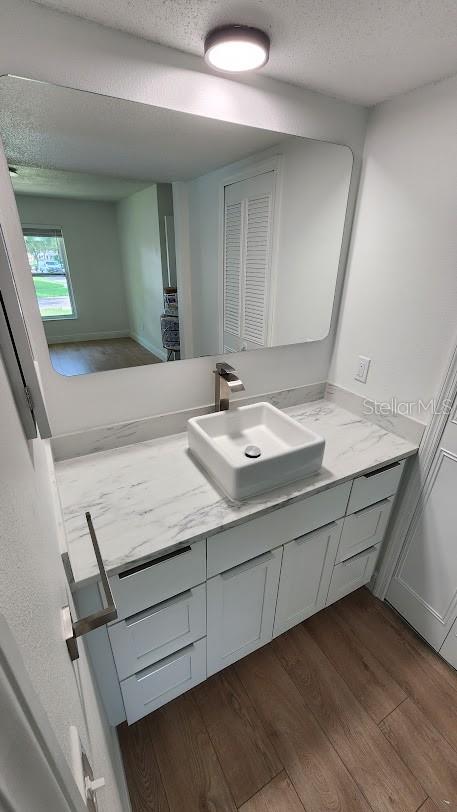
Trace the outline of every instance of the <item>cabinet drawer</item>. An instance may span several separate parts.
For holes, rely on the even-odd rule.
[[[109,627],[108,631],[118,674],[120,680],[150,665],[206,635],[206,584],[202,584],[166,601],[127,618]]]
[[[394,497],[390,497],[353,514],[345,518],[337,556],[337,563],[344,561],[360,552],[381,542],[385,532],[393,503]]]
[[[200,541],[191,545],[179,548],[143,564],[125,570],[110,578],[111,587],[118,611],[118,619],[126,618],[206,581],[206,541]]]
[[[387,466],[377,471],[371,472],[354,480],[347,510],[347,514],[355,512],[395,494],[398,487],[403,470],[405,461],[403,460]]]
[[[206,678],[206,638],[202,639],[130,677],[120,682],[128,724],[131,724],[193,687]]]
[[[380,549],[380,544],[377,545],[335,566],[333,572],[327,599],[326,606],[336,601],[369,582],[373,573]]]
[[[307,533],[332,522],[345,515],[351,484],[349,481],[328,490],[274,511],[266,515],[225,531],[208,540],[207,557],[208,577],[211,577]]]

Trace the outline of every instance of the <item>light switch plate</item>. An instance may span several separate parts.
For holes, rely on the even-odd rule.
[[[357,369],[354,378],[358,381],[362,383],[366,383],[368,375],[371,359],[367,357],[363,356],[359,356]]]

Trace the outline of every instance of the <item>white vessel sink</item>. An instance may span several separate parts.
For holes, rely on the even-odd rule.
[[[193,418],[188,421],[188,433],[189,449],[208,473],[232,499],[241,500],[259,493],[315,473],[321,467],[325,444],[324,439],[268,403],[262,402],[255,404]]]

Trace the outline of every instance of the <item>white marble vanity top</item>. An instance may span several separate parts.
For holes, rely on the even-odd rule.
[[[109,574],[149,559],[171,548],[213,535],[222,530],[333,486],[386,464],[414,454],[418,446],[326,400],[320,400],[286,409],[287,413],[323,436],[326,442],[322,469],[318,474],[239,503],[229,502],[197,466],[187,452],[187,434],[179,434],[143,442],[56,463],[56,476],[62,508],[69,553],[77,586],[82,586],[94,580],[98,572],[85,520],[85,510],[91,512],[105,566]]]

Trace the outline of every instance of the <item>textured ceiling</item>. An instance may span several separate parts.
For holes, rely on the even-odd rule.
[[[11,77],[2,77],[0,81],[0,132],[9,164],[87,173],[139,181],[162,182],[185,181],[254,154],[282,141],[284,136],[277,133],[99,95]]]
[[[373,104],[402,92],[457,72],[457,0],[247,0],[243,3],[238,0],[34,0],[42,5],[63,11],[193,54],[202,55],[204,36],[212,26],[230,22],[258,25],[270,34],[272,43],[270,62],[261,72],[266,75],[363,104]]]
[[[151,182],[134,181],[101,175],[42,168],[30,166],[20,166],[16,164],[18,174],[11,177],[13,188],[16,194],[33,195],[48,197],[59,197],[88,200],[113,202],[129,196],[149,186]]]

